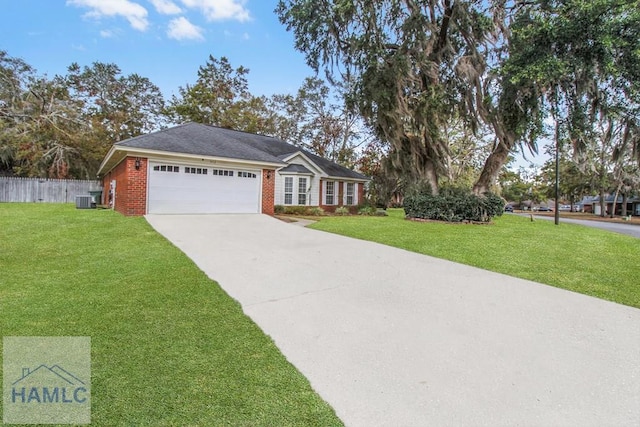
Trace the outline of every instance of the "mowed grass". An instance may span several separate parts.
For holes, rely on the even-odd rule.
[[[389,217],[324,217],[311,228],[376,242],[513,276],[539,282],[631,306],[640,308],[640,239],[573,224],[560,224],[556,226],[552,221],[538,220],[531,222],[529,218],[513,215],[504,215],[495,219],[492,225],[449,224],[433,222],[418,222],[405,220],[403,209],[391,209]]]
[[[328,426],[342,425],[333,410],[312,389],[309,383],[282,355],[271,340],[242,312],[241,307],[179,251],[150,227],[143,218],[127,218],[108,210],[76,210],[72,205],[0,203],[0,330],[2,336],[90,336],[92,344],[92,424],[98,426]]]

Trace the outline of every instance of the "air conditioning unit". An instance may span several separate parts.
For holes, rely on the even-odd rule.
[[[91,209],[92,207],[92,196],[90,195],[77,195],[76,198],[76,208],[79,209]]]

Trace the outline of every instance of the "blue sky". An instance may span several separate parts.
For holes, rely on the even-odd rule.
[[[88,66],[97,61],[117,64],[124,74],[136,73],[148,78],[162,90],[166,100],[180,87],[196,82],[198,66],[204,65],[210,54],[217,58],[226,56],[234,67],[244,66],[250,70],[248,80],[251,92],[255,95],[271,95],[277,93],[295,93],[305,78],[315,74],[306,64],[303,55],[295,50],[293,37],[278,20],[274,12],[278,0],[3,0],[1,9],[3,17],[0,29],[0,50],[6,50],[10,56],[22,58],[40,73],[52,77],[57,74],[63,74],[72,62]],[[531,158],[538,165],[544,161],[544,156]],[[518,158],[518,165],[526,166],[528,162]]]
[[[177,92],[177,88],[196,81],[198,67],[205,64],[210,54],[217,58],[226,56],[234,67],[243,66],[251,69],[248,78],[251,92],[256,95],[270,95],[276,93],[294,93],[300,86],[304,78],[315,74],[305,63],[303,55],[294,49],[293,37],[278,20],[274,12],[278,0],[3,0],[2,5],[3,24],[0,28],[0,50],[6,50],[10,56],[22,58],[40,73],[52,77],[56,74],[64,74],[71,63],[76,62],[81,66],[90,65],[95,61],[118,64],[124,74],[137,73],[148,78],[161,89],[166,98]]]

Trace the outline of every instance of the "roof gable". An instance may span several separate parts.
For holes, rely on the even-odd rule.
[[[299,150],[298,151],[281,156],[279,156],[280,159],[289,164],[301,164],[303,165],[315,174],[326,175],[326,172],[312,161],[303,151]]]
[[[314,173],[308,169],[308,168],[303,165],[292,163],[285,167],[278,170],[279,173],[292,174],[297,174],[314,175]]]
[[[298,147],[275,138],[271,138],[269,142],[262,147],[256,146],[261,142],[256,140],[250,141],[250,144],[257,148],[262,149],[271,154],[277,157],[281,160],[287,161],[298,153],[302,153],[310,161],[323,171],[327,176],[336,177],[349,178],[359,180],[370,180],[364,175],[349,169],[336,163]]]

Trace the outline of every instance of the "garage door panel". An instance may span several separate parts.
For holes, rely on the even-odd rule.
[[[168,163],[150,162],[149,185],[149,213],[258,213],[260,205],[260,176],[259,171],[240,170],[228,168],[215,170],[219,175],[214,173],[214,169],[197,166],[201,171],[206,168],[206,174],[186,173],[186,170],[192,170],[196,168],[188,165],[174,165],[179,167],[179,172],[158,170],[162,164],[167,169]],[[256,178],[238,176],[239,171],[247,171]],[[223,172],[234,175],[223,176]]]

